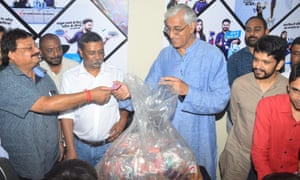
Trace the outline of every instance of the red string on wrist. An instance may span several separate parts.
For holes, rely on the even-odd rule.
[[[87,103],[90,103],[92,101],[91,92],[92,91],[86,89],[83,91],[85,91],[87,98]]]

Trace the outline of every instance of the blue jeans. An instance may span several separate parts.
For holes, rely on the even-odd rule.
[[[93,147],[80,141],[75,138],[74,137],[74,142],[77,154],[78,159],[80,159],[85,161],[92,165],[94,167],[98,164],[104,155],[106,151],[109,147],[111,143],[106,144],[102,146]]]

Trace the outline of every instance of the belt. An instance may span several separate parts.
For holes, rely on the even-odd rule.
[[[81,139],[75,134],[74,133],[74,137],[79,141],[85,144],[89,145],[93,147],[102,146],[109,143],[110,142],[106,139],[101,141],[89,141]]]

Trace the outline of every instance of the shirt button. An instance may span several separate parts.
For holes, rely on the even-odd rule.
[[[294,139],[290,138],[289,141],[292,141]]]

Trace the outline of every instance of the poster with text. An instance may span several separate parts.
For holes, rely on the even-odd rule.
[[[4,0],[8,7],[10,7],[13,13],[17,16],[18,16],[25,22],[37,33],[39,33],[45,25],[46,25],[61,12],[64,8],[70,1],[71,0]]]
[[[0,25],[6,28],[6,30],[8,30],[14,28],[18,28],[27,30],[29,32],[31,31],[25,27],[24,24],[21,23],[15,16],[10,13],[8,9],[6,9],[3,5],[1,6],[0,7]]]
[[[249,17],[254,16],[260,16],[264,18],[268,24],[269,29],[271,29],[279,22],[292,10],[297,6],[299,6],[300,0],[236,0],[235,3],[235,7],[231,7],[239,18],[243,23],[244,24]]]
[[[296,37],[300,37],[300,6],[298,6],[294,11],[287,16],[282,22],[272,30],[270,34],[279,36],[286,40],[286,41],[288,44],[288,48],[286,53],[285,64],[285,70],[291,69],[290,68],[290,49],[291,44]]]
[[[75,1],[51,24],[43,34],[48,33],[53,33],[59,36],[61,40],[62,44],[68,44],[70,47],[68,51],[65,56],[69,58],[80,62],[81,60],[78,53],[78,41],[82,34],[88,31],[92,31],[96,32],[100,34],[104,41],[105,55],[105,59],[111,56],[123,43],[127,41],[127,36],[115,25],[113,21],[91,1],[79,0]],[[82,7],[86,7],[83,10]]]
[[[201,14],[198,18],[201,18],[203,21],[203,31],[207,38],[207,42],[218,47],[222,50],[224,54],[227,58],[234,53],[240,49],[245,46],[244,43],[244,32],[243,28],[239,22],[232,13],[228,10],[223,2],[219,1],[215,1],[212,5]],[[211,19],[213,16],[215,20],[211,21]],[[223,12],[217,14],[214,12]]]

